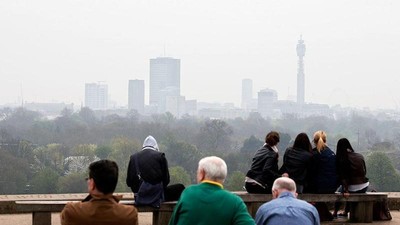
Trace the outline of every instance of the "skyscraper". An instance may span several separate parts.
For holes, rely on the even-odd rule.
[[[94,110],[104,110],[108,108],[108,85],[103,83],[86,83],[85,86],[85,106],[90,108]]]
[[[243,79],[242,82],[242,98],[241,105],[242,109],[248,110],[250,102],[252,101],[253,95],[252,96],[253,88],[253,83],[251,79]]]
[[[128,91],[128,109],[132,110],[132,109],[137,111],[138,113],[143,114],[144,112],[144,103],[145,93],[144,80],[140,80],[134,79],[136,80],[129,80]]]
[[[305,55],[306,47],[304,43],[304,39],[303,41],[301,35],[296,48],[297,54],[298,58],[299,56],[298,62],[297,81],[297,103],[302,104],[306,103],[305,102],[305,82],[304,65],[303,58]]]
[[[174,96],[180,96],[180,59],[176,59],[169,57],[157,57],[159,58],[150,59],[150,91],[149,95],[150,101],[149,100],[150,105],[157,105],[159,106],[165,104],[160,101],[166,96],[162,96],[162,92],[169,89],[168,93],[173,93]]]

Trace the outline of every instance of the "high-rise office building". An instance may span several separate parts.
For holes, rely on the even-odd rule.
[[[247,110],[249,109],[249,104],[251,103],[253,96],[252,94],[253,90],[253,83],[251,79],[243,79],[242,82],[242,98],[241,105],[242,109]]]
[[[94,110],[104,110],[108,108],[108,85],[103,83],[86,83],[85,86],[85,106],[90,108]]]
[[[163,91],[167,90],[173,90],[174,96],[180,96],[180,59],[176,59],[169,57],[157,57],[159,58],[150,59],[150,86],[149,101],[150,105],[164,105],[166,104],[161,102],[164,96],[162,96]],[[170,91],[168,91],[168,93],[173,93]]]
[[[128,109],[131,110],[136,110],[138,113],[143,114],[144,112],[144,105],[145,93],[144,80],[140,80],[134,79],[136,80],[129,80],[128,89]]]
[[[297,54],[298,58],[299,56],[298,62],[297,81],[297,103],[302,104],[306,103],[305,102],[305,83],[304,64],[303,58],[305,55],[306,47],[304,43],[304,39],[303,41],[301,35],[296,48]]]

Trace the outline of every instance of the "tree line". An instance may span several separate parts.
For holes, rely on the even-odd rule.
[[[182,183],[187,185],[195,183],[197,163],[203,156],[214,155],[222,157],[227,163],[229,171],[225,186],[229,190],[242,190],[245,174],[250,167],[253,153],[263,145],[265,134],[271,130],[279,131],[281,138],[278,148],[281,159],[285,151],[299,132],[305,132],[311,137],[316,130],[325,130],[328,135],[328,146],[335,151],[337,140],[344,137],[349,139],[357,152],[363,153],[367,160],[367,174],[373,187],[380,191],[400,191],[399,163],[400,121],[386,119],[379,115],[362,115],[355,113],[343,116],[338,115],[334,118],[320,116],[301,118],[291,115],[285,115],[280,119],[273,120],[261,117],[258,113],[252,113],[247,119],[239,118],[226,120],[194,117],[186,115],[179,119],[168,113],[149,116],[143,116],[132,110],[123,115],[94,111],[85,107],[76,112],[65,109],[55,119],[47,119],[39,113],[21,108],[4,108],[0,110],[0,194],[43,193],[69,193],[86,192],[86,183],[84,179],[87,175],[87,166],[93,161],[104,158],[115,160],[119,165],[120,173],[117,191],[130,191],[125,183],[126,171],[130,155],[141,150],[142,142],[147,135],[152,135],[157,139],[161,151],[165,152],[169,165],[172,183]]]

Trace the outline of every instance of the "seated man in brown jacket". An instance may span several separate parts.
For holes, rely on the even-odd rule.
[[[133,206],[124,205],[117,202],[123,197],[121,196],[114,196],[113,193],[116,187],[118,179],[118,166],[114,161],[106,160],[100,160],[90,164],[89,169],[89,177],[87,181],[89,196],[81,202],[67,203],[67,204],[61,213],[61,225],[76,225],[80,224],[91,225],[126,225],[124,224],[134,225],[138,225],[138,216],[137,209]]]

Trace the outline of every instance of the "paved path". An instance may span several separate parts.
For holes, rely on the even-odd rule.
[[[373,223],[371,224],[378,225],[400,225],[400,211],[396,210],[392,210],[391,213],[393,219],[390,221],[373,221]],[[336,220],[337,221],[329,222],[325,222],[321,224],[323,225],[365,225],[369,223],[348,223],[344,221]]]
[[[3,225],[32,225],[31,218],[31,214],[24,214],[22,215],[0,215],[0,224]],[[391,211],[391,214],[393,218],[391,221],[375,221],[371,224],[378,225],[400,225],[400,211],[394,210],[396,211]],[[151,213],[139,213],[139,225],[151,225],[152,221],[152,217]],[[348,223],[341,221],[337,220],[339,221],[329,222],[325,222],[321,224],[323,225],[366,225],[366,223]],[[52,214],[52,224],[55,225],[60,225],[59,213],[56,213]]]

